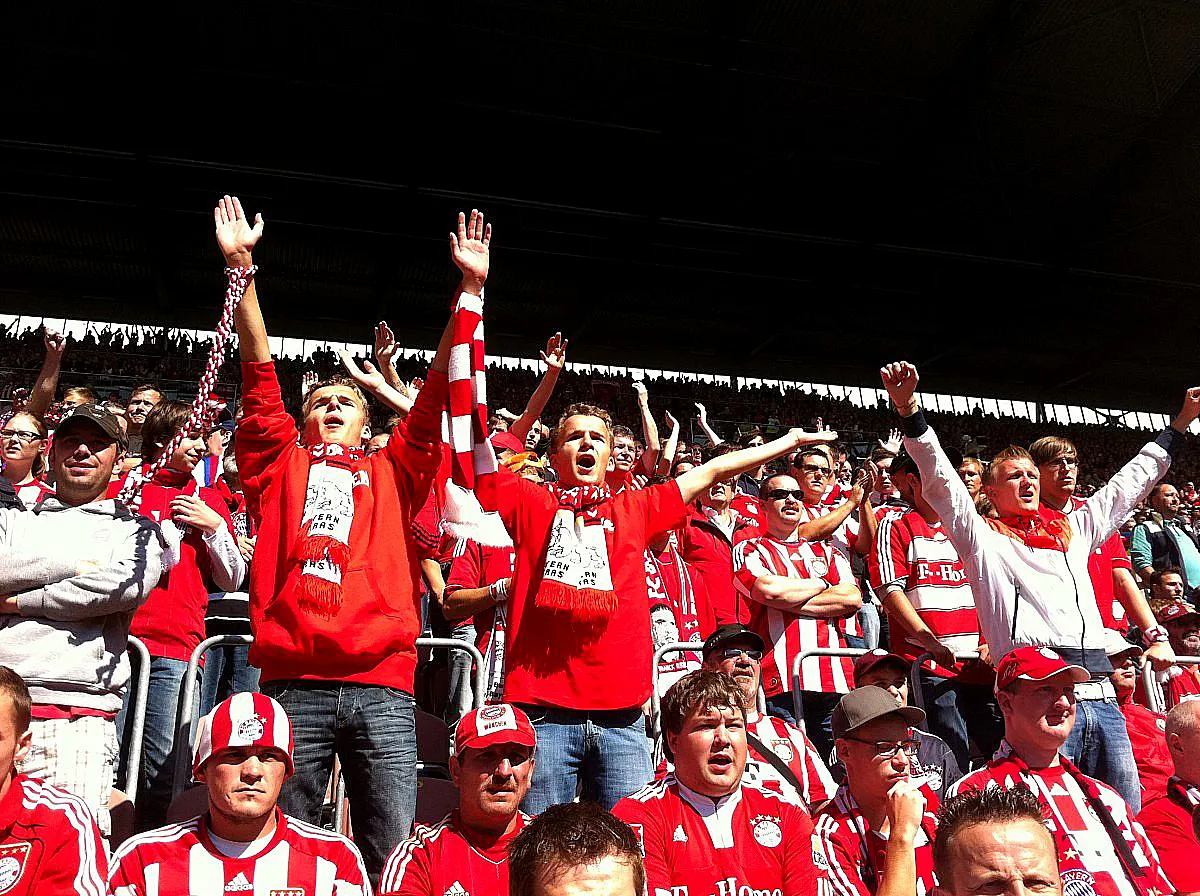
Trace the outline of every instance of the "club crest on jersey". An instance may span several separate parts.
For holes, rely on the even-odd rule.
[[[1090,873],[1083,869],[1071,869],[1062,872],[1063,896],[1095,896],[1094,879]]]
[[[269,891],[269,896],[307,896],[307,890],[302,887],[294,887],[296,888],[273,889]]]
[[[789,763],[794,760],[795,756],[792,744],[789,740],[772,740],[771,745],[772,750],[784,763]]]
[[[782,841],[782,833],[779,819],[771,816],[757,816],[751,820],[752,831],[756,841],[761,845],[768,848],[778,847]]]
[[[237,731],[237,736],[239,740],[250,742],[254,742],[262,738],[265,732],[266,719],[256,714],[240,722]]]
[[[10,892],[22,878],[32,843],[25,841],[17,841],[0,846],[0,894]]]

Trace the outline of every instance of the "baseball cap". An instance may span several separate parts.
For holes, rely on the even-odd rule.
[[[122,449],[127,448],[127,436],[117,416],[107,409],[99,405],[82,404],[67,410],[62,416],[56,428],[56,437],[60,437],[79,425],[89,422],[100,428],[103,432],[115,440]]]
[[[246,692],[233,695],[200,720],[192,773],[196,775],[208,759],[226,749],[253,746],[276,748],[286,756],[287,775],[294,773],[292,727],[286,712],[276,700],[263,694]]]
[[[1195,607],[1182,600],[1177,600],[1165,606],[1158,612],[1157,617],[1160,623],[1178,622],[1190,616],[1200,616]]]
[[[899,451],[892,460],[889,469],[889,474],[894,474],[898,472],[907,471],[915,473],[919,472],[916,462],[902,445]],[[943,453],[947,456],[953,468],[957,469],[962,464],[963,456],[961,452],[951,446],[942,446]]]
[[[891,693],[877,686],[865,686],[851,691],[842,697],[832,715],[832,732],[835,738],[841,738],[870,722],[886,716],[898,715],[910,726],[922,723],[927,715],[920,708],[908,706],[898,706],[896,700]]]
[[[765,651],[765,642],[758,634],[743,624],[737,623],[730,623],[718,627],[705,641],[702,648],[702,654],[706,655],[733,640],[746,639],[753,641],[758,650]]]
[[[1071,670],[1076,684],[1090,680],[1091,676],[1087,669],[1078,665],[1069,664],[1055,651],[1047,647],[1024,646],[1013,650],[1002,658],[996,668],[996,690],[1003,690],[1019,679],[1030,681],[1042,681],[1067,670]]]
[[[536,747],[536,733],[526,714],[518,707],[508,704],[496,704],[482,707],[467,714],[459,723],[455,733],[454,754],[457,758],[466,749],[484,749],[496,743],[512,743],[532,747]]]
[[[510,432],[505,431],[492,433],[489,440],[494,448],[498,451],[511,451],[515,453],[523,453],[526,449],[523,442]]]
[[[857,682],[872,670],[882,664],[898,665],[907,672],[910,665],[908,661],[899,655],[880,648],[876,648],[859,657],[855,662],[853,669],[854,682]]]
[[[1107,657],[1112,657],[1134,651],[1139,655],[1144,652],[1140,646],[1128,642],[1120,632],[1110,629],[1106,629],[1105,634],[1105,650]]]

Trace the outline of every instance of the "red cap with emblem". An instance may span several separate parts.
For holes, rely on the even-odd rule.
[[[466,749],[483,749],[497,743],[512,743],[532,747],[536,747],[536,733],[528,717],[520,708],[507,704],[497,704],[482,707],[467,714],[460,722],[456,730],[454,754],[457,758]]]
[[[1008,687],[1016,680],[1043,681],[1065,671],[1070,671],[1076,683],[1081,683],[1089,680],[1091,676],[1087,669],[1081,666],[1069,664],[1055,651],[1047,647],[1024,646],[1013,650],[1004,656],[996,667],[996,690],[1002,690]]]
[[[1156,617],[1160,623],[1177,622],[1185,618],[1190,617],[1200,616],[1196,609],[1184,601],[1180,600],[1176,600],[1160,609]]]
[[[288,717],[280,704],[272,698],[259,693],[239,693],[225,700],[200,721],[192,772],[196,775],[208,759],[226,749],[256,746],[275,748],[284,755],[289,777],[294,772],[292,727]]]

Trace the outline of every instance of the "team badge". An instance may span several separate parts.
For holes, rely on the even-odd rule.
[[[17,841],[0,846],[0,894],[10,892],[22,878],[32,843],[26,841]]]
[[[1093,876],[1087,871],[1083,869],[1071,869],[1062,872],[1061,876],[1063,884],[1063,896],[1096,896]]]
[[[242,721],[238,726],[237,735],[240,740],[251,742],[257,741],[264,736],[266,720],[261,716],[256,714]]]
[[[507,707],[500,705],[483,707],[479,712],[479,717],[485,720],[492,720],[497,719],[505,715],[507,711]]]
[[[752,831],[756,841],[761,845],[768,848],[778,847],[782,841],[782,834],[779,819],[769,816],[758,816],[751,821]]]
[[[791,742],[787,740],[773,740],[771,746],[772,751],[785,763],[789,763],[794,760],[795,754]]]
[[[1061,658],[1059,654],[1049,648],[1043,647],[1038,651],[1041,656],[1047,659],[1056,660],[1060,660]]]

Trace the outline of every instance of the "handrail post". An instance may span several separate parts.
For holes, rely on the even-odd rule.
[[[150,679],[150,655],[144,643],[137,637],[130,635],[128,639],[129,650],[138,655],[138,672],[133,700],[131,704],[132,724],[126,750],[128,758],[125,785],[126,795],[130,803],[136,803],[139,786],[140,771]]]

